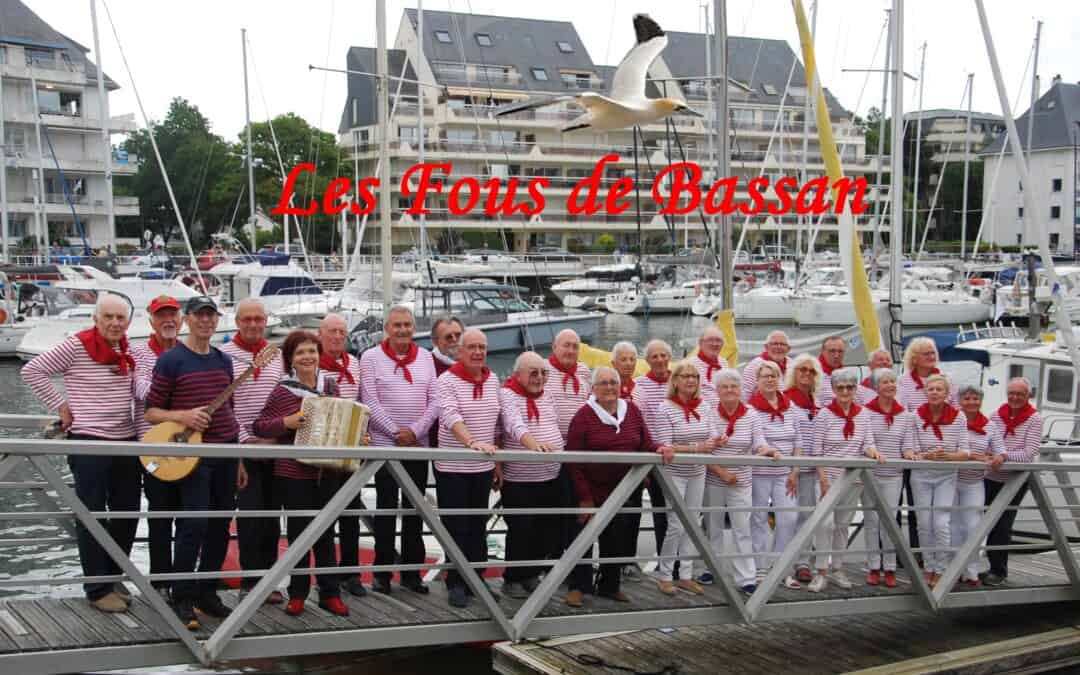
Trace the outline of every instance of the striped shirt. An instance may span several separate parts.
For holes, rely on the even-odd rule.
[[[352,376],[354,382],[350,382],[342,373],[327,372],[328,376],[332,377],[337,384],[341,398],[363,402],[361,389],[362,379],[361,364],[360,360],[353,356],[344,353],[334,360],[339,361],[343,358],[348,358],[346,369]]]
[[[759,418],[766,444],[770,447],[778,450],[786,457],[792,457],[796,448],[802,451],[802,438],[800,432],[800,420],[804,415],[797,406],[789,406],[779,419],[767,412],[755,410]],[[770,466],[766,467],[753,467],[753,477],[762,476],[777,476],[790,474],[792,467],[784,466]]]
[[[1013,434],[1005,435],[1005,425],[999,414],[995,411],[987,428],[1001,440],[1001,444],[998,449],[1006,455],[1006,462],[1027,463],[1035,461],[1040,449],[1043,426],[1041,414],[1037,413],[1033,415],[1018,426]],[[1004,468],[987,472],[986,478],[998,482],[1005,482],[1015,474]]]
[[[567,435],[570,422],[578,411],[585,403],[591,393],[591,374],[588,367],[579,362],[574,375],[578,382],[578,391],[575,392],[572,381],[568,379],[564,382],[564,373],[551,365],[550,361],[545,360],[545,369],[548,374],[545,389],[552,392],[558,414],[560,431],[565,440]]]
[[[712,454],[716,456],[752,456],[762,447],[766,445],[759,415],[753,408],[748,408],[747,412],[736,421],[733,432],[723,446],[713,449]],[[735,474],[737,478],[736,487],[752,487],[752,473],[749,466],[723,466],[724,469]],[[717,423],[716,435],[725,434],[729,423],[718,413],[711,418]],[[722,479],[711,472],[706,472],[706,482],[711,485],[729,487]]]
[[[878,396],[877,392],[873,389],[861,383],[856,388],[855,400],[858,405],[864,406],[873,400]]]
[[[959,413],[954,421],[948,425],[939,425],[943,438],[939,440],[934,432],[933,427],[928,425],[916,414],[914,430],[914,444],[916,452],[927,452],[935,448],[942,447],[947,452],[960,452],[965,454],[969,453],[967,425],[964,413]],[[912,469],[912,476],[928,482],[937,482],[956,475],[956,470],[946,471],[924,469],[920,470]]]
[[[790,411],[795,414],[799,430],[799,435],[803,444],[802,448],[804,456],[808,451],[808,443],[812,436],[813,419],[811,416],[811,411],[803,408],[791,401]],[[800,469],[800,473],[816,473],[816,467],[804,467]],[[816,401],[814,405],[819,405]]]
[[[496,425],[499,419],[499,380],[493,372],[489,375],[483,386],[482,397],[473,399],[474,386],[448,370],[437,379],[436,392],[439,405],[439,448],[465,448],[450,429],[458,422],[464,423],[473,441],[495,444]],[[494,469],[494,461],[437,460],[434,464],[436,470],[446,473],[478,473]],[[475,451],[479,459],[486,456]]]
[[[908,410],[915,411],[923,404],[927,402],[927,395],[924,387],[919,387],[910,372],[901,375],[898,382],[897,400]],[[955,407],[958,407],[957,389],[953,381],[948,375],[944,375],[949,382],[949,403]]]
[[[147,407],[168,410],[187,410],[209,405],[234,380],[233,359],[213,346],[207,354],[197,354],[180,341],[176,346],[161,356],[154,367],[152,383],[146,402]],[[226,443],[237,442],[239,435],[239,426],[234,413],[231,397],[217,409],[211,418],[210,425],[203,433],[203,441],[209,443]]]
[[[410,429],[416,437],[418,446],[427,446],[428,433],[439,413],[436,385],[437,380],[433,358],[427,349],[418,348],[417,357],[408,367],[412,382],[406,380],[404,373],[379,346],[365,351],[359,362],[360,376],[357,380],[362,400],[372,411],[369,427],[373,445],[395,446],[395,436],[402,427]]]
[[[239,443],[245,443],[253,440],[252,423],[259,416],[271,393],[285,375],[282,355],[279,353],[266,367],[260,368],[257,377],[253,374],[237,387],[233,396],[233,403],[235,415],[240,428]],[[233,370],[238,377],[251,365],[253,357],[251,353],[239,347],[230,340],[218,348],[232,358],[234,363]]]
[[[102,364],[92,360],[79,338],[73,335],[58,345],[32,359],[21,369],[22,378],[48,410],[57,411],[65,401],[65,395],[58,390],[50,378],[56,375],[62,375],[66,399],[73,418],[70,433],[111,440],[130,439],[137,435],[133,416],[134,374],[130,369],[126,375],[119,375],[119,366]]]
[[[810,456],[825,458],[840,458],[844,459],[865,457],[867,450],[875,447],[875,441],[872,430],[870,413],[863,407],[854,418],[855,429],[850,438],[845,438],[843,431],[846,422],[845,418],[840,417],[827,408],[822,408],[814,420],[808,452]],[[837,467],[825,467],[825,474],[830,482],[839,478],[845,469]]]
[[[130,352],[136,363],[134,389],[134,418],[136,429],[136,434],[140,439],[152,426],[145,421],[145,402],[151,386],[153,370],[158,358],[157,354],[150,348],[149,343],[141,343],[132,346]]]
[[[272,390],[264,406],[252,422],[253,435],[258,438],[270,439],[280,445],[291,445],[295,443],[296,431],[287,428],[284,421],[285,417],[296,414],[301,408],[304,399],[283,385],[276,385]],[[304,464],[294,459],[282,458],[274,460],[273,475],[284,478],[314,480],[319,478],[320,468]]]
[[[650,434],[657,445],[692,445],[700,442],[704,442],[717,435],[718,422],[715,418],[716,412],[702,400],[695,409],[700,419],[691,414],[688,422],[683,408],[673,401],[665,399],[658,407],[655,414],[656,423],[650,430]],[[704,475],[706,471],[705,465],[680,463],[676,461],[665,467],[671,474],[685,478],[692,478]]]
[[[520,441],[527,433],[538,443],[547,443],[558,452],[564,450],[564,440],[559,427],[559,422],[554,397],[546,389],[535,401],[539,414],[539,420],[529,418],[527,412],[527,398],[508,388],[502,386],[499,391],[500,415],[502,429],[503,447],[508,450],[526,450]],[[540,463],[526,462],[504,462],[503,467],[504,480],[512,482],[543,482],[553,480],[558,477],[561,465],[555,462]]]
[[[970,453],[980,453],[987,457],[990,457],[1001,452],[1002,442],[995,429],[991,424],[987,424],[982,435],[968,428],[967,436]],[[985,469],[963,469],[958,471],[957,478],[959,482],[972,483],[981,482],[987,473]]]
[[[903,450],[914,450],[915,446],[914,435],[914,426],[918,416],[906,409],[894,417],[891,427],[887,422],[887,417],[883,414],[866,408],[869,415],[875,446],[879,453],[889,460],[903,460]],[[902,469],[898,467],[877,467],[872,470],[875,476],[885,478],[893,478],[902,476]]]
[[[688,359],[695,367],[699,371],[700,395],[704,402],[711,408],[716,408],[719,402],[715,379],[719,371],[714,367],[712,368],[713,372],[711,378],[707,376],[710,366],[698,356],[694,355]],[[721,369],[728,368],[728,363],[724,357],[717,355],[717,360]]]
[[[656,417],[657,409],[667,396],[667,383],[658,383],[646,375],[635,378],[635,386],[632,393],[632,400],[639,409],[643,416],[651,435],[656,438]]]
[[[741,397],[744,402],[748,401],[757,389],[758,370],[766,359],[759,355],[749,362],[744,368],[742,374],[742,393]],[[782,385],[783,373],[786,373],[786,368],[791,366],[792,361],[789,357],[785,357],[785,369],[781,375],[781,387]]]
[[[831,375],[822,372],[821,385],[817,392],[818,404],[823,408],[831,403],[835,399],[832,388]],[[833,373],[843,369],[845,367],[841,366],[832,370]]]

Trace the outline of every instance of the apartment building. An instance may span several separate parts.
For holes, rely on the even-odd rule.
[[[419,34],[415,9],[405,9],[389,54],[390,75],[424,82],[424,110],[418,109],[416,85],[391,83],[390,155],[393,195],[393,241],[396,249],[418,244],[420,233],[417,219],[401,212],[412,202],[399,191],[402,173],[417,162],[420,139],[417,116],[424,114],[425,161],[451,162],[454,176],[550,178],[546,211],[534,216],[492,217],[478,212],[460,217],[448,213],[445,196],[427,201],[433,212],[425,218],[429,243],[445,247],[447,231],[484,231],[512,250],[522,251],[540,246],[588,247],[602,235],[611,235],[619,246],[634,247],[638,241],[638,218],[633,208],[622,214],[571,215],[563,207],[574,184],[590,173],[599,158],[614,151],[621,160],[607,169],[603,187],[634,171],[634,139],[630,129],[603,134],[585,130],[561,133],[559,128],[581,112],[572,102],[498,118],[490,116],[494,107],[529,97],[590,91],[604,92],[609,87],[615,66],[595,64],[571,22],[425,11],[423,35]],[[803,119],[807,87],[801,63],[785,41],[731,36],[728,47],[731,169],[742,185],[757,175],[815,178],[825,174],[814,122]],[[643,128],[638,157],[642,189],[641,239],[650,244],[702,245],[709,241],[701,218],[696,212],[668,220],[658,212],[649,190],[656,171],[683,158],[703,166],[703,183],[716,181],[716,154],[710,142],[716,117],[709,109],[706,73],[708,35],[670,31],[668,46],[650,69],[649,95],[682,99],[708,117],[673,116],[671,126],[660,123]],[[353,47],[347,52],[348,95],[339,127],[339,141],[363,175],[374,175],[378,152],[378,128],[374,79],[356,73],[376,71],[376,52],[370,47]],[[826,90],[826,97],[847,176],[874,178],[878,159],[866,156],[865,139],[841,104]],[[733,225],[774,244],[778,230],[791,243],[800,220],[794,216],[733,218]],[[365,233],[365,243],[378,241],[377,220],[370,222]],[[836,229],[835,219],[824,217],[820,242]],[[861,230],[872,229],[873,223],[864,218],[857,223]]]
[[[87,57],[89,50],[50,26],[19,0],[6,0],[0,4],[0,109],[2,140],[0,180],[5,181],[5,203],[0,206],[8,215],[8,240],[12,243],[45,230],[39,224],[47,222],[51,245],[58,237],[80,243],[79,222],[91,247],[116,246],[116,225],[108,222],[106,204],[109,192],[105,177],[106,161],[110,165],[114,176],[135,174],[139,159],[116,150],[106,153],[101,137],[102,124],[97,87],[98,68]],[[114,216],[138,216],[139,210],[137,197],[113,197]],[[106,121],[110,134],[129,133],[137,129],[132,115],[112,116]],[[115,91],[119,86],[105,74],[105,92]]]

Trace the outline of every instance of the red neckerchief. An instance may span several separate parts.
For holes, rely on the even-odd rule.
[[[1029,403],[1014,416],[1010,407],[1005,403],[998,409],[997,413],[1001,418],[1005,425],[1006,429],[1003,435],[1015,435],[1017,428],[1037,412],[1035,408]]]
[[[819,409],[811,398],[804,392],[796,387],[792,387],[784,391],[785,399],[803,409],[808,411],[811,420],[815,417]]]
[[[980,412],[977,416],[974,421],[968,419],[967,425],[967,429],[981,435],[986,435],[986,426],[989,422],[989,419]]]
[[[334,358],[328,352],[324,352],[320,355],[319,368],[326,371],[338,373],[337,383],[341,384],[342,380],[346,380],[351,384],[356,384],[355,379],[349,368],[349,356],[346,352],[342,352],[339,363],[338,359]]]
[[[670,378],[670,370],[662,379],[658,377],[650,370],[646,375],[650,379],[656,383],[662,385],[666,385]]]
[[[245,342],[239,333],[232,337],[232,342],[241,349],[251,354],[253,359],[260,351],[268,345],[267,339],[261,338],[256,344],[249,344]],[[261,368],[254,368],[253,373],[253,378],[257,380],[260,376]]]
[[[128,352],[128,341],[126,336],[121,337],[118,351],[108,344],[95,325],[95,327],[78,332],[76,336],[81,342],[90,358],[97,363],[106,365],[119,364],[119,375],[127,375],[130,369],[134,371],[135,363],[134,359]]]
[[[470,376],[465,367],[461,362],[457,362],[446,371],[473,385],[473,400],[482,399],[484,386],[491,373],[488,367],[484,365],[479,379],[474,379]]]
[[[736,409],[729,416],[722,403],[718,405],[718,414],[722,419],[727,420],[728,424],[725,435],[729,438],[734,435],[736,422],[748,412],[748,408],[740,401]]]
[[[777,365],[781,372],[781,376],[786,375],[787,360],[786,356],[783,361],[779,362],[772,361],[772,360],[766,349],[758,356],[762,359],[766,361],[771,361]]]
[[[708,367],[705,379],[705,382],[711,385],[713,372],[714,370],[718,371],[723,369],[719,361],[719,358],[710,359],[706,358],[700,351],[697,354],[698,359],[705,363]]]
[[[575,395],[580,393],[580,384],[577,375],[577,362],[568,368],[563,366],[553,353],[548,359],[549,363],[557,370],[563,373],[562,386],[564,392],[566,389],[566,385],[568,381],[572,382]]]
[[[620,384],[620,393],[619,395],[621,399],[631,400],[633,391],[636,385],[635,381],[632,378],[625,383],[627,384]]]
[[[893,399],[891,411],[887,411],[882,408],[878,397],[873,398],[865,407],[884,416],[888,427],[892,426],[895,420],[896,415],[904,412],[905,408]]]
[[[511,376],[504,382],[503,386],[526,399],[527,415],[527,421],[531,422],[534,418],[539,424],[540,418],[540,412],[535,400],[544,394],[542,390],[535,394],[529,393],[516,377]]]
[[[700,398],[696,397],[686,402],[682,401],[678,396],[672,396],[667,398],[684,411],[685,422],[690,423],[691,414],[695,418],[700,421],[701,417],[697,410],[701,402]]]
[[[917,390],[921,390],[925,387],[923,381],[914,368],[910,374],[915,384]],[[941,371],[937,368],[933,368],[930,374],[940,374]]]
[[[760,391],[756,391],[751,397],[748,402],[754,408],[763,413],[768,413],[770,422],[774,419],[779,419],[783,422],[783,416],[790,406],[789,402],[782,392],[777,392],[777,403],[776,407],[769,403],[767,399],[762,395]]]
[[[866,388],[872,389],[870,381],[871,378],[868,376],[861,382],[861,386],[865,387]],[[891,426],[891,421],[890,424]]]
[[[408,364],[412,363],[417,359],[419,348],[415,342],[410,343],[409,352],[403,357],[399,357],[389,345],[389,339],[384,339],[381,344],[381,348],[384,354],[395,363],[394,373],[400,367],[403,372],[404,378],[408,383],[412,384],[413,380],[410,372],[408,368]]]
[[[161,345],[157,338],[156,333],[152,333],[148,341],[148,346],[155,355],[159,357],[168,349],[165,346]]]
[[[843,435],[845,439],[849,439],[854,435],[855,429],[854,417],[861,411],[861,407],[852,402],[847,414],[844,413],[838,402],[834,399],[827,407],[833,414],[846,421],[843,428]]]
[[[825,375],[831,375],[835,369],[829,366],[824,360],[823,355],[819,354],[818,360],[820,364]],[[843,368],[842,364],[839,368]]]
[[[920,418],[923,422],[923,429],[932,428],[938,440],[943,440],[943,434],[941,430],[941,424],[948,425],[955,421],[960,411],[946,402],[938,421],[936,422],[932,420],[928,402],[920,405],[917,411]]]

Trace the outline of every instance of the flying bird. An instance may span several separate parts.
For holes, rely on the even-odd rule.
[[[558,95],[535,98],[504,106],[495,111],[496,117],[567,101],[573,101],[585,108],[586,112],[571,121],[561,129],[564,132],[587,128],[603,131],[608,131],[652,123],[678,112],[703,117],[683,102],[672,98],[647,98],[645,94],[648,68],[667,45],[668,38],[658,24],[646,14],[637,14],[632,18],[637,42],[618,65],[613,75],[611,88],[608,97],[591,91],[573,95]]]

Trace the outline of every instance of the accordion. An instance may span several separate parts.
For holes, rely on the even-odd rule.
[[[353,401],[330,397],[318,397],[313,396],[304,398],[301,407],[305,422],[296,432],[295,445],[322,447],[360,447],[362,438],[366,434],[370,410],[366,405]],[[331,459],[309,458],[296,458],[300,463],[325,469],[347,472],[355,472],[362,465],[363,460],[348,458]]]

